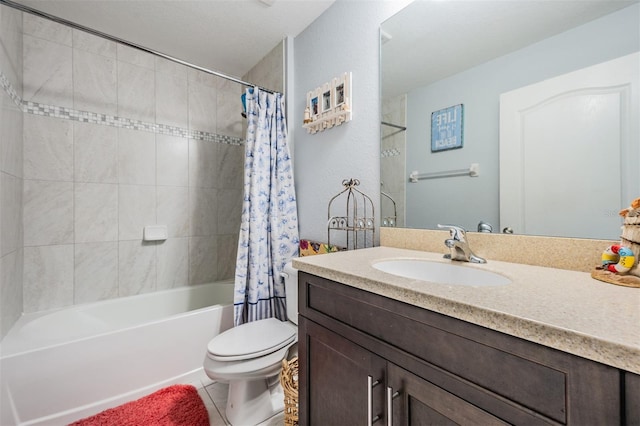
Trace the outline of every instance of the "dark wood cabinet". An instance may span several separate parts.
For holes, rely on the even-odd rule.
[[[422,378],[388,362],[387,371],[388,392],[387,397],[388,404],[387,411],[392,417],[394,425],[450,425],[479,424],[488,426],[495,425],[507,425],[507,423],[468,402]]]
[[[626,375],[617,369],[485,328],[312,275],[299,272],[299,294],[300,424],[313,426],[371,424],[398,425],[476,425],[511,424],[534,425],[631,425],[639,414],[637,408],[628,407],[639,393],[640,382],[637,375]]]
[[[625,421],[628,426],[640,426],[640,375],[627,372],[624,374],[625,387],[624,393],[625,397]]]
[[[386,363],[384,359],[338,335],[318,325],[300,318],[299,328],[306,336],[307,362],[300,366],[300,374],[309,377],[314,377],[312,393],[308,387],[304,392],[308,395],[307,403],[301,406],[309,424],[324,425],[355,425],[364,423],[367,418],[372,419],[382,414],[381,408],[384,403],[384,382]]]

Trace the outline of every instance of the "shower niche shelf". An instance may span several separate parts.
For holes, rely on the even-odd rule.
[[[371,198],[355,187],[360,185],[360,180],[351,178],[342,182],[344,189],[330,200],[328,206],[327,239],[327,244],[332,245],[332,236],[335,242],[335,236],[340,234],[340,241],[337,245],[343,245],[349,250],[371,247],[374,245],[375,233],[375,224],[374,207]]]

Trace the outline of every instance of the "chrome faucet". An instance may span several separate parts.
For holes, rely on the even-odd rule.
[[[481,220],[478,224],[477,229],[478,232],[491,233],[492,233],[493,228],[492,225],[486,222],[482,221]]]
[[[450,250],[450,254],[444,254],[445,258],[457,261],[463,261],[475,263],[486,263],[486,260],[474,254],[470,248],[466,236],[466,231],[461,227],[453,225],[444,225],[438,224],[437,227],[442,228],[449,229],[451,238],[447,239],[444,243]]]

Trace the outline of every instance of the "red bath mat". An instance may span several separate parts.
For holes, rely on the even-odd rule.
[[[190,385],[173,385],[131,402],[126,403],[120,406],[106,410],[96,415],[71,423],[69,426],[208,426],[209,422],[207,410],[195,387]]]

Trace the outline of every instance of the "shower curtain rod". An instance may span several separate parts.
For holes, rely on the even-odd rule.
[[[272,93],[276,93],[276,91],[259,86],[255,84],[244,81],[240,79],[193,64],[174,57],[142,46],[99,31],[38,10],[9,0],[0,0],[0,4],[6,5],[15,9],[45,18],[64,25],[125,45],[166,59],[189,67],[210,74],[247,86],[257,88]]]

